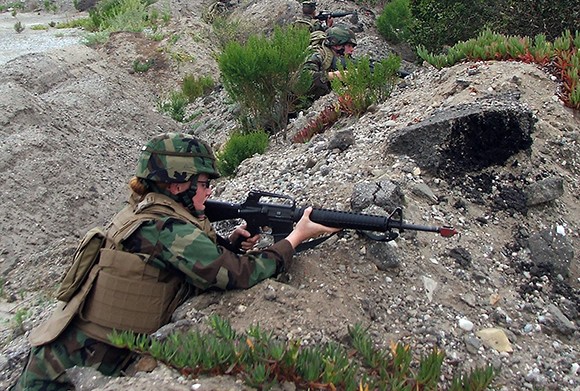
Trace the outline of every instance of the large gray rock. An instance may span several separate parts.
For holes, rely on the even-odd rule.
[[[516,101],[506,100],[507,101],[484,102],[458,106],[452,109],[438,112],[429,119],[405,128],[395,134],[389,141],[387,148],[390,152],[407,155],[413,158],[418,165],[425,169],[447,177],[456,176],[495,165],[502,165],[511,156],[520,151],[528,149],[533,145],[531,135],[534,129],[535,120],[532,111]]]

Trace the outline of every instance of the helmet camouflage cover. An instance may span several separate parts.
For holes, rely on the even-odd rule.
[[[194,175],[205,173],[214,180],[220,176],[215,164],[216,160],[212,151],[207,143],[188,134],[176,133],[164,133],[153,138],[143,147],[138,161],[136,173],[137,177],[163,183],[186,182]]]
[[[325,44],[328,46],[343,45],[349,43],[356,47],[357,44],[355,35],[353,31],[347,27],[339,26],[333,26],[326,31],[327,38]]]

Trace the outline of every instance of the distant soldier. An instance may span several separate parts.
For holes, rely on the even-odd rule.
[[[241,255],[233,251],[232,244],[242,240],[242,250],[252,250],[260,235],[251,236],[244,226],[236,228],[229,238],[218,237],[204,213],[205,202],[212,194],[211,182],[219,176],[214,155],[208,144],[188,134],[164,133],[150,140],[142,149],[135,175],[129,182],[131,194],[126,206],[113,219],[106,231],[104,244],[100,248],[98,261],[90,266],[88,275],[67,301],[61,301],[47,321],[30,333],[32,348],[27,366],[13,390],[41,391],[74,390],[65,370],[74,366],[90,366],[109,376],[117,376],[133,359],[132,351],[112,346],[107,337],[113,330],[149,334],[168,323],[173,312],[190,294],[212,288],[225,289],[244,289],[279,273],[288,267],[298,244],[308,239],[338,230],[312,222],[309,218],[312,208],[307,209],[291,233],[284,239],[264,249],[249,251]]]
[[[345,66],[347,58],[350,58],[357,44],[355,35],[353,31],[347,27],[343,26],[335,26],[330,28],[326,31],[324,40],[318,46],[315,42],[311,43],[311,47],[314,51],[305,62],[303,66],[303,71],[309,72],[312,78],[312,83],[307,95],[311,102],[331,92],[331,80],[336,77],[340,77],[339,64]]]
[[[325,31],[333,25],[333,19],[330,17],[325,20],[321,20],[316,18],[317,14],[316,10],[317,2],[310,0],[306,0],[302,2],[302,9],[303,17],[295,22],[295,25],[304,25],[308,27],[310,32],[319,31]]]

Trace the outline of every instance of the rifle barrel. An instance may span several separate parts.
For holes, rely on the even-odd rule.
[[[394,228],[400,230],[412,230],[428,232],[435,232],[440,234],[444,237],[450,237],[456,234],[456,230],[450,227],[441,227],[421,225],[406,223],[387,216],[369,215],[358,213],[314,208],[310,217],[312,221],[331,227],[367,231],[386,232]],[[301,216],[305,208],[301,208],[296,212]]]

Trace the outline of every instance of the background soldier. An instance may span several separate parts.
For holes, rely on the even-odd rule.
[[[326,31],[333,23],[333,19],[330,17],[325,20],[320,20],[316,18],[317,14],[316,8],[317,4],[315,1],[307,0],[302,2],[302,11],[303,15],[302,19],[297,20],[296,23],[298,25],[306,25],[311,33],[315,31]]]
[[[339,64],[346,65],[346,58],[350,58],[357,44],[355,35],[353,31],[347,27],[338,25],[330,28],[326,31],[326,37],[320,45],[311,46],[315,51],[308,58],[305,62],[302,69],[311,75],[312,81],[310,88],[307,94],[309,101],[309,105],[317,99],[331,92],[332,89],[330,80],[336,77],[340,77]]]

